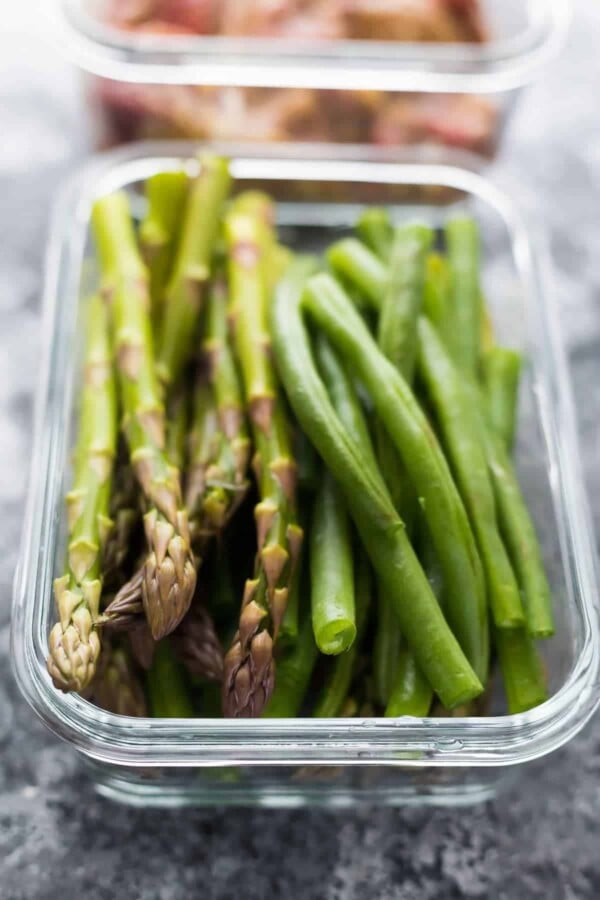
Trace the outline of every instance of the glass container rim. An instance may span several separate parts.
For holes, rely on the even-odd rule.
[[[41,5],[49,25],[49,34],[64,55],[83,70],[108,79],[133,83],[169,84],[394,91],[494,93],[515,89],[533,80],[536,72],[558,53],[565,40],[572,14],[571,0],[529,0],[527,7],[527,26],[521,34],[483,44],[427,44],[372,41],[325,41],[294,44],[293,51],[287,42],[275,39],[169,35],[122,33],[99,22],[85,12],[83,0],[52,0]]]

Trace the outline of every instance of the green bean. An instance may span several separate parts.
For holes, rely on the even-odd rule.
[[[385,717],[397,717],[407,715],[422,717],[429,713],[433,700],[433,692],[429,683],[419,668],[410,648],[403,641],[397,658],[393,681],[385,710]],[[416,521],[416,539],[421,563],[433,592],[443,611],[443,580],[438,559],[422,514]]]
[[[494,640],[504,683],[509,715],[523,712],[543,702],[547,697],[543,668],[534,642],[526,629],[519,629],[513,632],[494,632]],[[496,442],[508,449],[512,446],[516,414],[516,402],[521,360],[516,352],[493,346],[483,357],[483,369],[487,403],[488,422],[496,434]],[[547,602],[549,607],[549,590],[545,577],[542,586],[542,596],[547,593]],[[540,596],[539,589],[534,585],[534,596]],[[540,571],[536,565],[533,571]]]
[[[489,601],[496,626],[500,628],[512,628],[524,624],[524,615],[518,585],[498,529],[494,495],[485,454],[477,409],[462,376],[452,361],[434,327],[426,318],[419,321],[419,369],[434,407],[460,491],[470,516],[486,574]]]
[[[387,266],[370,250],[360,241],[355,238],[345,238],[329,246],[326,254],[327,260],[336,275],[340,276],[342,280],[359,289],[365,297],[376,309],[380,309],[383,302],[388,280]]]
[[[499,435],[508,451],[512,450],[514,439],[516,412],[521,366],[521,357],[519,353],[503,347],[495,346],[483,355],[482,362],[482,367],[487,418],[491,428]]]
[[[315,340],[315,353],[321,373],[334,409],[348,433],[362,454],[364,459],[377,479],[381,477],[365,417],[355,390],[340,360],[322,334]],[[385,587],[378,582],[377,587],[378,614],[373,656],[373,665],[376,693],[381,703],[385,704],[392,686],[397,661],[401,647],[401,637],[395,605],[390,599]]]
[[[311,605],[314,636],[319,649],[323,654],[336,655],[349,649],[356,637],[354,582],[350,522],[343,497],[337,484],[329,473],[325,473],[315,499],[310,534]]]
[[[415,528],[416,536],[415,542],[417,546],[419,558],[421,562],[433,592],[443,609],[444,607],[444,586],[443,575],[437,554],[427,527],[425,519],[422,512],[417,519]]]
[[[550,589],[535,528],[525,501],[511,460],[502,440],[483,420],[483,401],[481,393],[475,383],[468,379],[466,383],[471,393],[473,408],[480,412],[481,428],[485,453],[494,491],[499,528],[522,594],[527,630],[532,638],[549,638],[555,633]]]
[[[200,704],[201,712],[203,718],[222,718],[221,689],[219,682],[208,682],[201,679],[198,685],[201,689]]]
[[[402,457],[407,471],[417,491],[443,568],[447,592],[447,616],[460,643],[479,676],[486,678],[488,660],[488,638],[484,580],[477,549],[466,512],[434,433],[412,392],[402,377],[381,353],[341,287],[327,274],[318,274],[309,279],[301,303],[354,368],[369,392],[377,413],[384,422]]]
[[[479,236],[476,224],[471,218],[456,218],[447,223],[444,230],[449,263],[452,277],[452,313],[453,327],[448,332],[449,347],[452,357],[460,370],[474,377],[477,371],[480,352],[481,320],[481,299],[479,275]]]
[[[328,391],[333,407],[351,438],[359,449],[375,478],[381,478],[364,414],[353,386],[341,362],[324,337],[320,334],[315,343],[315,348],[320,372]],[[380,702],[384,703],[390,690],[401,643],[401,638],[395,604],[391,601],[385,588],[378,582],[377,590],[378,615],[373,658],[373,665],[376,689]]]
[[[380,705],[386,706],[392,693],[399,659],[402,651],[402,637],[394,602],[389,596],[385,585],[378,582],[377,587],[377,614],[376,627],[373,645],[372,664],[374,680],[375,696]]]
[[[430,253],[426,263],[426,275],[424,292],[423,309],[425,315],[433,323],[444,342],[448,345],[448,334],[453,326],[451,315],[451,278],[450,269],[446,258],[436,253]]]
[[[313,711],[313,716],[319,718],[328,718],[340,715],[347,698],[355,668],[360,641],[363,635],[366,624],[372,589],[370,567],[365,555],[362,551],[357,558],[355,569],[356,628],[357,628],[356,640],[348,651],[338,656],[332,661],[330,673]]]
[[[381,478],[377,478],[335,413],[325,387],[316,370],[307,331],[302,318],[302,296],[280,289],[287,278],[306,277],[300,261],[291,266],[277,292],[271,311],[274,349],[279,371],[290,402],[301,425],[340,484],[366,550],[376,571],[395,603],[401,628],[428,680],[449,708],[465,702],[481,693],[482,686],[446,622],[409,542]],[[474,640],[474,655],[481,666],[483,652]],[[479,639],[479,626],[473,633]],[[359,317],[360,328],[367,331]]]
[[[356,650],[354,644],[348,651],[336,657],[334,665],[325,682],[312,714],[316,718],[333,718],[342,714],[346,717],[350,717],[343,713],[343,709],[348,699],[347,693],[352,680],[356,662]]]
[[[320,466],[318,457],[312,445],[300,427],[294,430],[294,454],[297,465],[297,481],[299,491],[311,492],[314,491],[318,484],[320,475]]]
[[[408,384],[412,384],[416,360],[417,346],[417,321],[422,308],[425,273],[425,256],[433,238],[431,230],[423,226],[415,225],[398,229],[394,240],[388,280],[379,318],[377,340],[380,350],[402,375]],[[410,533],[416,502],[416,497],[396,448],[382,422],[378,420],[376,430],[378,459],[382,473],[395,504]]]
[[[509,457],[500,438],[488,429],[486,433],[485,447],[497,504],[500,529],[518,580],[523,592],[527,629],[533,638],[548,638],[554,633],[554,625],[550,590],[534,526]]]
[[[394,681],[390,693],[389,699],[385,707],[385,717],[411,716],[422,717],[427,716],[432,705],[433,694],[430,684],[422,673],[413,653],[404,645],[399,654],[396,666]]]
[[[378,329],[378,344],[382,352],[396,367],[409,384],[413,381],[417,352],[417,321],[422,310],[426,254],[433,240],[432,230],[422,225],[409,225],[399,229],[394,238],[387,286],[380,313]]]
[[[547,636],[553,633],[548,587],[535,532],[529,514],[522,498],[509,460],[503,460],[501,452],[494,452],[494,443],[486,438],[486,454],[491,473],[498,510],[498,515],[501,532],[519,583],[525,593],[525,609],[530,633],[536,636]],[[385,267],[380,264],[377,271],[377,259],[366,251],[355,254],[355,242],[346,241],[336,244],[336,271],[342,266],[347,277],[364,291],[369,300],[376,308],[380,308],[385,287]],[[431,308],[426,292],[426,313]],[[447,327],[442,336],[447,339],[448,331]],[[475,406],[479,403],[473,394]],[[480,294],[476,299],[480,307]]]
[[[319,370],[325,384],[334,409],[339,418],[370,468],[373,477],[381,481],[381,473],[378,466],[365,417],[355,390],[339,358],[321,333],[315,341],[315,353]],[[386,590],[378,582],[377,591],[378,610],[373,662],[376,689],[380,702],[384,704],[390,690],[401,642],[398,620],[394,604],[390,599]]]
[[[388,259],[390,255],[394,238],[394,230],[387,210],[380,208],[371,207],[364,211],[359,218],[356,225],[356,231],[361,239],[371,251],[384,261]]]
[[[480,315],[481,322],[480,341],[480,357],[485,356],[495,345],[494,329],[492,319],[482,291],[481,290],[479,299],[481,312]]]
[[[523,593],[528,633],[535,638],[548,638],[554,633],[554,626],[550,590],[534,526],[524,500],[508,453],[507,440],[512,442],[515,426],[519,363],[519,356],[513,352],[497,348],[500,354],[492,364],[493,374],[488,373],[487,386],[489,399],[490,379],[495,382],[494,392],[496,396],[494,404],[495,428],[490,426],[486,435],[486,451],[496,497],[501,532]]]
[[[523,628],[509,631],[494,629],[494,639],[502,673],[509,714],[521,713],[538,705],[548,698],[542,665],[533,641]]]
[[[377,339],[379,348],[401,373],[408,383],[412,383],[416,359],[417,337],[417,322],[422,307],[426,254],[433,240],[431,229],[418,225],[409,225],[398,229],[395,234],[391,250],[389,278],[379,319]],[[385,590],[378,589],[378,614],[374,648],[374,672],[378,701],[385,707],[392,692],[402,641],[395,612]],[[417,499],[397,449],[380,420],[376,425],[377,449],[380,468],[395,506],[404,522],[410,536],[417,503]]]
[[[383,483],[366,419],[356,392],[350,378],[339,357],[333,349],[325,336],[321,333],[315,338],[314,349],[318,370],[326,387],[332,405],[340,420],[355,443],[365,462],[369,467],[371,475],[378,480],[384,490]]]
[[[493,485],[501,534],[524,597],[524,608],[529,634],[534,638],[549,637],[554,633],[550,591],[535,530],[510,460],[502,442],[484,422],[482,397],[473,372],[469,371],[464,367],[464,374],[472,399],[473,408],[478,410],[482,423],[481,430],[484,440],[484,447]],[[489,341],[490,326],[481,329],[482,310],[483,306],[478,274],[479,258],[476,229],[473,223],[460,221],[450,228],[454,242],[454,256],[453,281],[457,278],[457,270],[461,271],[463,289],[466,281],[471,303],[473,292],[477,286],[476,300],[478,311],[476,318],[478,331],[478,348],[482,343],[482,335]],[[457,353],[447,332],[444,336],[450,354]],[[454,296],[456,303],[459,295],[455,289]]]

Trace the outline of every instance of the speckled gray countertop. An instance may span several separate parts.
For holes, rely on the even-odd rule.
[[[185,900],[194,896],[256,900],[268,897],[420,900],[471,897],[513,900],[571,900],[597,897],[600,892],[600,717],[565,749],[529,767],[527,780],[494,802],[469,810],[389,810],[331,813],[316,811],[135,811],[99,798],[83,777],[74,754],[39,725],[19,696],[8,663],[10,593],[29,461],[32,397],[37,367],[42,259],[49,207],[58,181],[86,151],[86,126],[76,77],[36,35],[28,3],[3,8],[0,34],[0,590],[0,899],[15,900],[130,898],[134,900]],[[600,79],[600,5],[578,0],[578,15],[566,53],[544,80],[523,98],[506,138],[498,168],[522,186],[522,203],[536,206],[549,229],[564,329],[569,348],[585,474],[596,525],[600,526],[600,131],[596,92]]]

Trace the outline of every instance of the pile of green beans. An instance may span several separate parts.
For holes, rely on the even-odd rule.
[[[355,372],[372,405],[379,471],[425,573],[436,572],[430,580],[438,606],[465,654],[471,670],[486,686],[493,664],[501,669],[508,713],[522,712],[544,701],[547,695],[544,670],[535,641],[554,634],[550,591],[536,534],[511,459],[516,427],[521,358],[518,352],[495,344],[481,286],[479,233],[472,218],[452,218],[443,230],[444,253],[432,251],[434,235],[422,226],[393,227],[386,210],[368,210],[357,223],[357,235],[344,238],[328,248],[326,255],[331,273],[310,276],[296,310],[295,350],[290,351],[290,313],[275,302],[273,325],[278,362],[296,415],[308,434],[315,427],[314,443],[342,486],[351,511],[360,485],[335,462],[346,451],[331,423],[328,428],[302,398],[301,379],[313,398],[319,396],[311,378],[292,365],[291,355],[300,362],[299,342],[309,337],[303,322],[322,328],[341,360]],[[372,661],[376,700],[387,715],[426,715],[431,709],[434,692],[446,708],[467,703],[474,712],[473,697],[447,699],[434,682],[420,639],[426,636],[432,647],[434,619],[426,619],[425,594],[421,584],[413,595],[407,580],[397,601],[418,614],[418,633],[404,626],[402,615],[394,617],[390,591],[380,591]],[[372,335],[352,299],[357,293],[378,319]],[[354,433],[355,446],[361,450],[365,467],[373,465],[373,451]],[[386,561],[370,553],[377,580],[386,584]],[[448,664],[445,687],[457,673]],[[437,640],[447,637],[435,629]]]

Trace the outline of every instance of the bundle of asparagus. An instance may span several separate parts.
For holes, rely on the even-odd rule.
[[[270,717],[481,713],[494,666],[501,670],[509,713],[525,711],[546,699],[545,678],[535,641],[553,635],[550,593],[534,528],[511,462],[520,371],[519,354],[496,345],[481,290],[478,229],[470,218],[451,219],[443,231],[444,255],[433,251],[435,233],[421,225],[394,226],[385,210],[366,210],[352,235],[328,247],[323,258],[295,255],[277,241],[275,203],[256,191],[228,198],[230,180],[226,160],[206,156],[194,181],[181,172],[156,175],[146,185],[148,213],[136,232],[125,193],[98,199],[92,217],[102,277],[100,293],[88,302],[83,384],[72,489],[68,492],[68,569],[54,584],[60,620],[51,631],[48,667],[57,688],[82,692],[107,709],[124,715]]]

